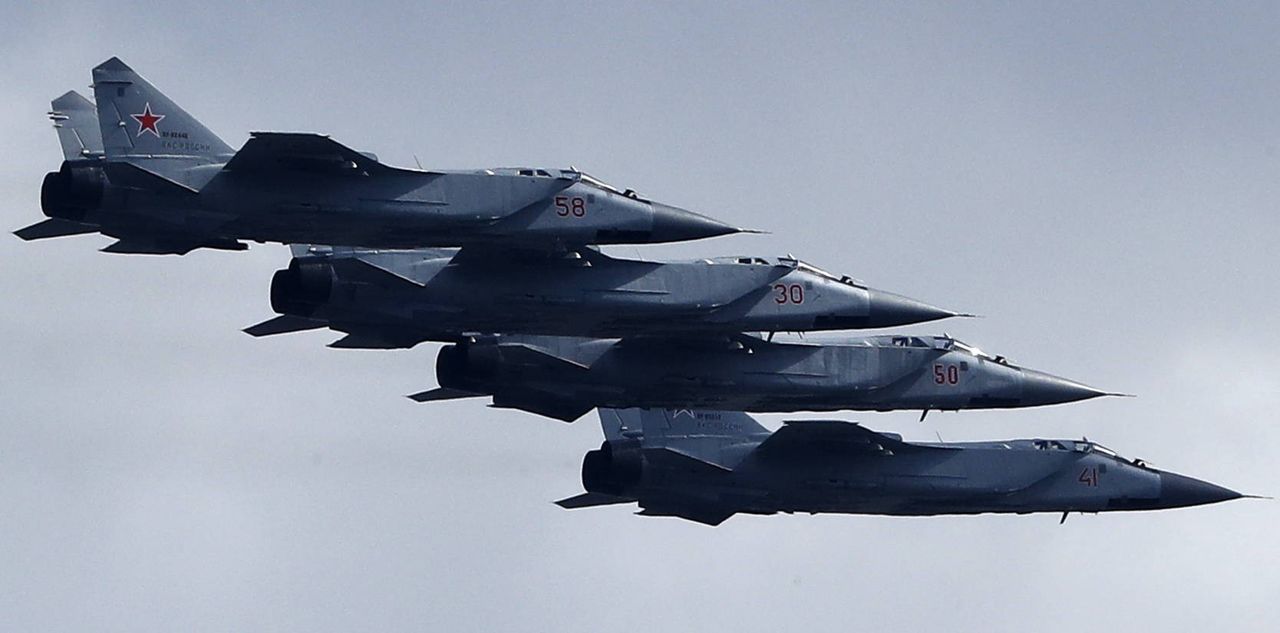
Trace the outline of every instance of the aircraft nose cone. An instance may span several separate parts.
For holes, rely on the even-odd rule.
[[[1160,507],[1169,508],[1183,507],[1215,503],[1241,498],[1243,495],[1237,492],[1211,483],[1185,476],[1167,472],[1160,472],[1161,491],[1159,501]]]
[[[1022,374],[1023,382],[1021,406],[1036,406],[1066,403],[1084,400],[1112,394],[1098,390],[1080,383],[1037,371],[1023,369]]]
[[[683,209],[659,203],[652,203],[653,221],[651,242],[673,242],[700,239],[741,232],[741,229],[728,225],[709,217]]]
[[[940,308],[901,295],[868,288],[869,307],[868,327],[886,327],[927,322],[960,315],[954,312]]]

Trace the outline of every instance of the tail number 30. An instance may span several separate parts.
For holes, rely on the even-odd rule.
[[[776,303],[780,305],[787,304],[803,304],[805,299],[804,292],[804,287],[800,284],[782,284],[780,283],[773,286],[775,304]]]

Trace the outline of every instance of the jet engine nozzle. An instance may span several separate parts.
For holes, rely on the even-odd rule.
[[[270,291],[270,301],[273,310],[278,313],[305,317],[313,315],[321,305],[327,302],[331,296],[335,279],[331,265],[325,262],[300,262],[294,259],[287,269],[277,271],[273,276]]]
[[[106,185],[105,175],[100,166],[64,162],[59,171],[46,174],[41,189],[41,201],[42,211],[47,217],[75,221],[83,220],[90,211],[100,206]]]
[[[640,483],[643,472],[643,458],[638,440],[604,441],[599,450],[589,451],[584,458],[582,468],[582,481],[585,491],[620,496],[629,492],[632,488]]]
[[[483,391],[497,377],[499,360],[499,351],[494,345],[450,345],[442,348],[438,354],[436,366],[437,382],[443,387],[476,391]]]

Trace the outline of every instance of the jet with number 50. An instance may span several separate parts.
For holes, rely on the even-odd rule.
[[[837,342],[775,342],[745,335],[672,338],[638,336],[620,339],[500,336],[444,347],[437,356],[436,375],[440,387],[410,396],[420,402],[490,395],[494,407],[519,409],[570,422],[595,407],[698,408],[770,412],[856,410],[940,410],[1017,408],[1067,403],[1111,394],[1072,381],[1016,366],[1002,356],[992,356],[952,338],[887,335],[841,339]]]
[[[614,258],[586,247],[555,257],[518,258],[485,249],[423,249],[407,251],[379,251],[295,247],[295,257],[287,269],[276,272],[271,285],[271,307],[282,315],[245,330],[256,336],[325,327],[348,334],[331,346],[346,348],[405,348],[424,341],[462,342],[475,333],[590,336],[728,334],[746,331],[802,331],[886,327],[924,322],[959,315],[906,297],[870,288],[848,276],[838,277],[792,258],[731,257],[674,262],[651,262]]]
[[[42,209],[49,219],[15,232],[25,240],[89,233],[102,233],[119,240],[102,250],[116,253],[183,254],[196,248],[247,249],[245,241],[332,244],[386,248],[406,248],[482,244],[552,253],[567,245],[659,243],[698,239],[739,232],[737,228],[692,212],[645,199],[630,190],[619,190],[575,169],[494,169],[443,171],[392,167],[319,134],[256,132],[237,152],[118,59],[113,58],[92,69],[96,114],[78,94],[56,99],[51,114],[63,143],[65,160],[60,169],[47,175],[41,190]]]

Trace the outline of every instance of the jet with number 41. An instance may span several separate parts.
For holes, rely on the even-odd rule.
[[[42,209],[49,219],[16,232],[24,241],[96,232],[119,240],[102,250],[115,253],[182,254],[198,248],[244,250],[247,242],[314,243],[385,248],[407,248],[480,244],[544,252],[582,244],[631,244],[685,241],[739,232],[738,228],[696,213],[643,198],[630,189],[620,190],[575,169],[514,168],[447,171],[393,167],[316,133],[255,132],[237,152],[116,57],[93,68],[94,105],[72,92],[54,101],[52,114],[66,157],[60,169],[47,175],[41,189]]]
[[[746,414],[733,411],[601,409],[600,416],[606,439],[600,449],[588,452],[581,467],[585,493],[556,502],[566,509],[637,503],[641,515],[674,517],[714,526],[736,514],[829,513],[913,516],[994,513],[1051,513],[1090,512],[1157,510],[1217,503],[1247,496],[1212,483],[1153,468],[1140,460],[1127,460],[1098,444],[1084,440],[1029,439],[962,443],[914,443],[890,433],[879,433],[850,422],[830,420],[791,420],[772,433]]]

